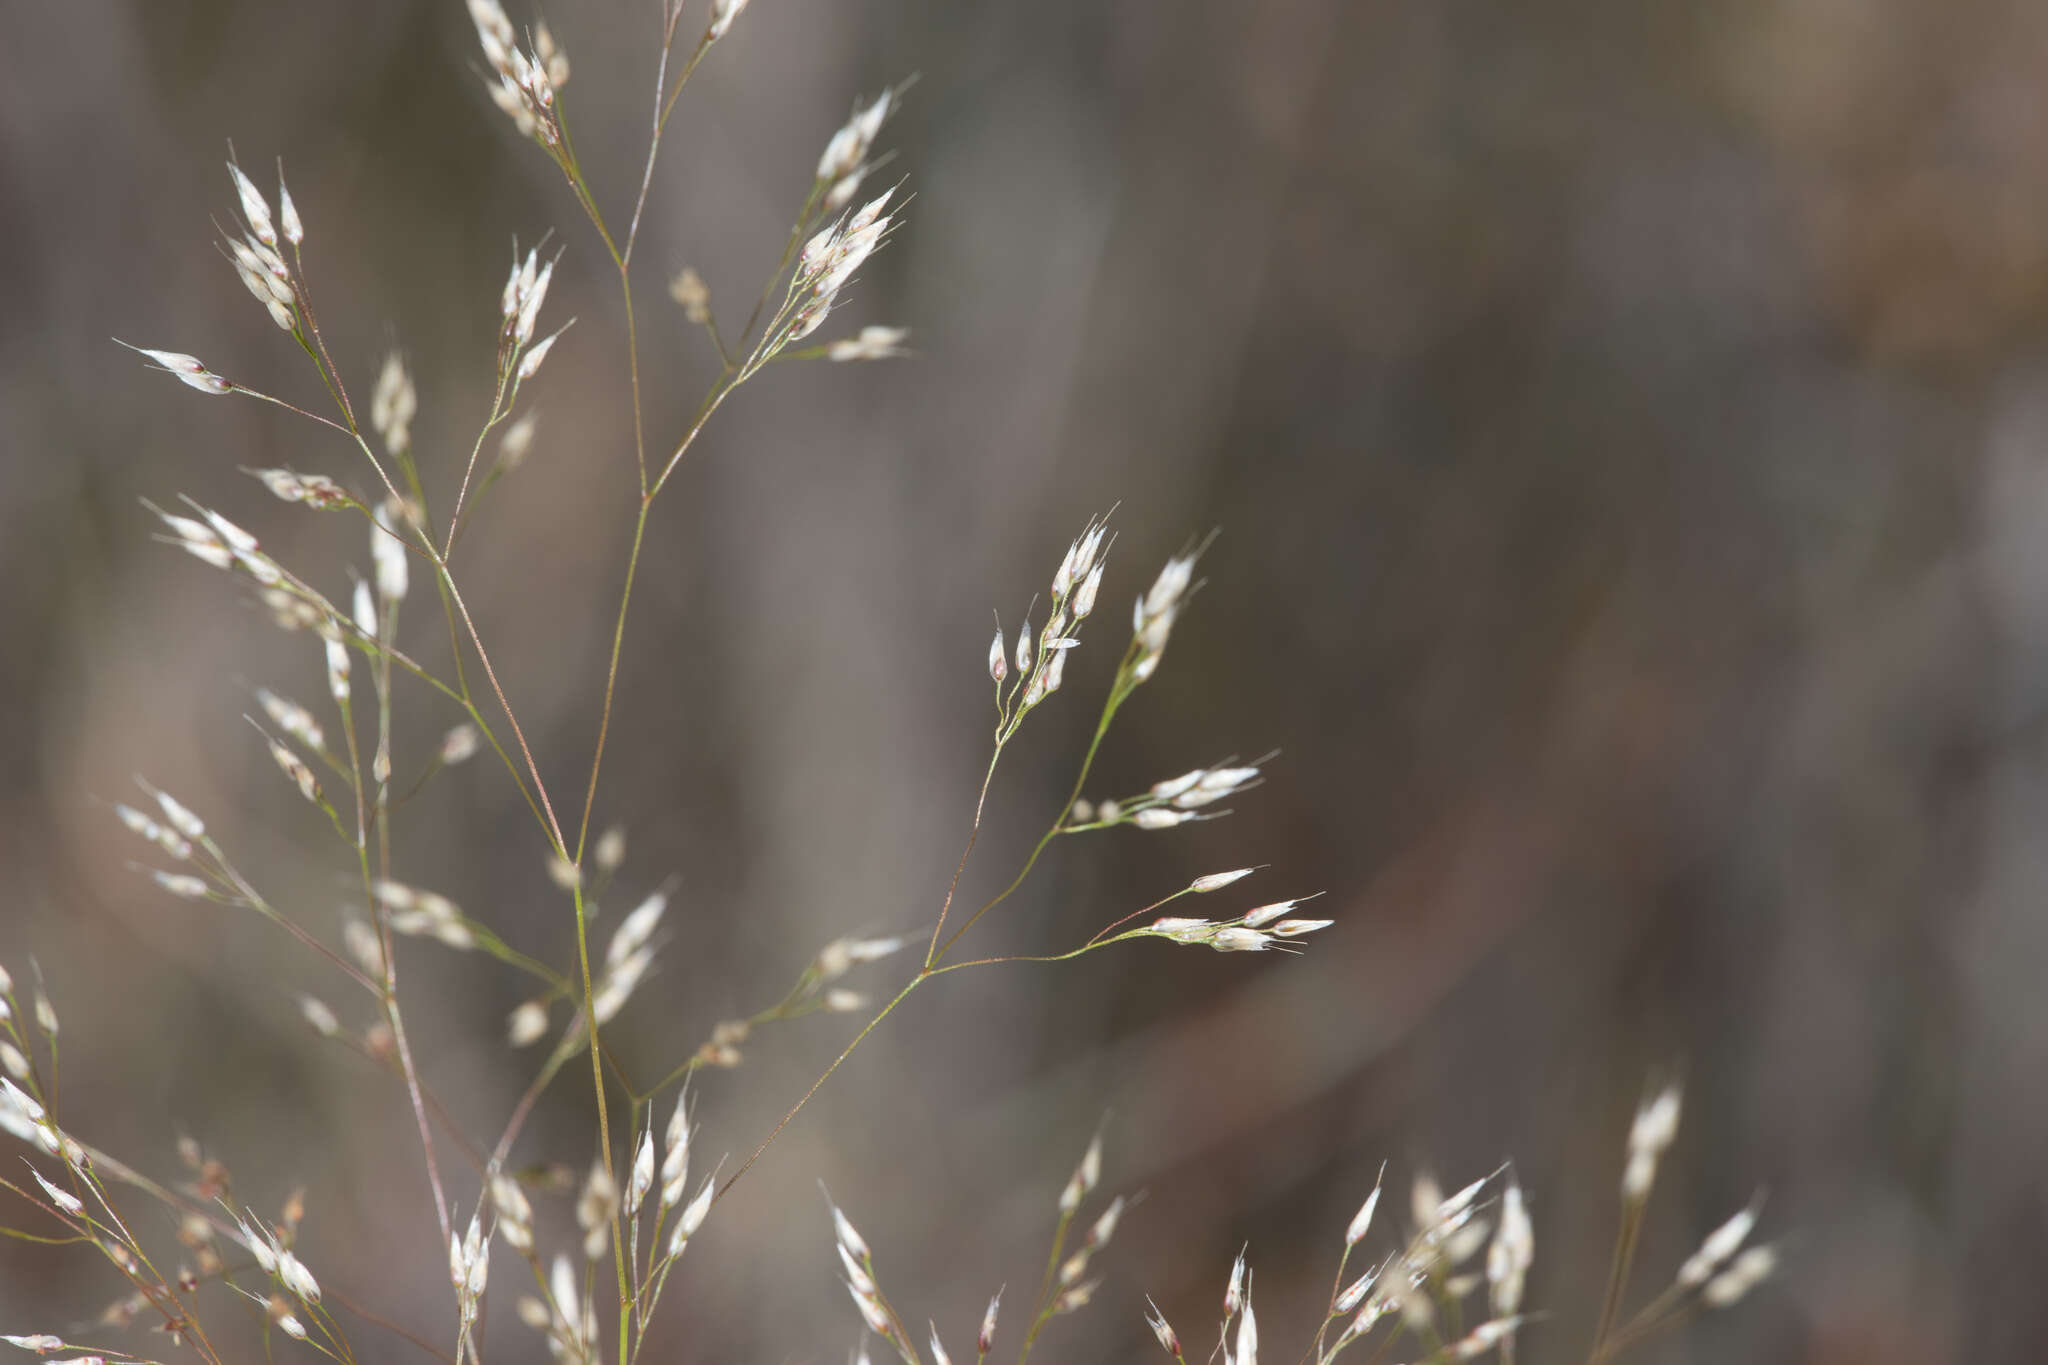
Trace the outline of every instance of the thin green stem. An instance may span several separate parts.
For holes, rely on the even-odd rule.
[[[1050,1320],[1055,1299],[1051,1296],[1055,1279],[1064,1248],[1066,1238],[1074,1216],[1074,1211],[1062,1209],[1039,1291],[1034,1303],[1033,1319],[1028,1328],[1016,1365],[1025,1365],[1046,1322]]]
[[[941,913],[933,931],[924,964],[926,970],[932,966],[938,952],[939,940],[961,879],[977,840],[987,797],[996,769],[1003,752],[1003,745],[999,742],[995,747],[978,797],[968,840],[957,865],[942,905]]]
[[[1019,888],[1035,866],[1037,860],[1061,830],[1066,815],[1080,795],[1102,743],[1123,701],[1130,695],[1134,685],[1125,683],[1135,642],[1127,652],[1072,787],[1050,827],[1033,848],[1024,865],[1005,889],[985,904],[943,943],[930,961],[941,961],[957,942],[985,915]]]
[[[601,702],[600,728],[595,747],[574,853],[570,860],[580,866],[582,860],[592,816],[602,762],[606,748],[627,619],[640,556],[651,507],[651,494],[641,497],[632,537]]]
[[[724,1198],[732,1188],[756,1163],[771,1144],[854,1051],[919,985],[937,973],[919,972],[868,1022],[757,1146],[747,1159],[719,1188],[714,1198],[714,1203]]]
[[[1618,1314],[1629,1276],[1639,1235],[1646,1199],[1625,1198],[1622,1220],[1610,1269],[1610,1274],[1601,1312],[1588,1359],[1598,1361],[1604,1353],[1603,1349]]]

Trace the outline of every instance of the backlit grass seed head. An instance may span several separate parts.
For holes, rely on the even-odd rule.
[[[1726,1308],[1736,1303],[1775,1272],[1778,1259],[1775,1249],[1769,1246],[1757,1246],[1743,1252],[1729,1268],[1708,1282],[1701,1294],[1702,1301],[1713,1308]]]
[[[279,1263],[275,1245],[266,1234],[252,1229],[246,1221],[238,1217],[237,1227],[241,1240],[265,1274],[274,1276],[278,1273]]]
[[[623,863],[627,847],[627,836],[625,828],[619,825],[611,825],[601,834],[595,846],[594,859],[600,871],[608,875],[616,872]]]
[[[83,1204],[77,1197],[53,1185],[40,1172],[30,1169],[38,1184],[52,1203],[65,1214],[76,1216],[83,1212]]]
[[[1130,822],[1141,829],[1152,830],[1171,828],[1195,818],[1191,813],[1160,807],[1152,807],[1137,812],[1131,816]]]
[[[829,944],[820,954],[814,966],[822,980],[829,981],[840,977],[853,967],[882,959],[900,950],[907,940],[901,937],[864,939],[842,939]]]
[[[929,1346],[935,1365],[951,1365],[950,1358],[946,1352],[936,1328],[935,1321],[929,1324]]]
[[[667,907],[668,897],[665,892],[657,891],[646,898],[624,918],[607,948],[606,965],[615,969],[645,946],[657,928]]]
[[[474,935],[463,920],[460,909],[446,897],[389,881],[377,881],[372,892],[389,913],[387,922],[392,932],[412,936],[432,936],[447,946],[460,950],[474,947]]]
[[[1261,931],[1240,926],[1227,926],[1218,930],[1208,940],[1210,946],[1221,952],[1248,952],[1265,951],[1273,945],[1269,935]]]
[[[238,276],[245,287],[266,309],[272,319],[281,330],[296,331],[297,319],[293,310],[296,298],[282,263],[274,254],[260,249],[260,244],[229,240],[225,244]]]
[[[1107,516],[1091,519],[1080,536],[1073,541],[1055,574],[1051,586],[1055,620],[1059,620],[1062,609],[1066,608],[1077,584],[1082,584],[1101,567],[1100,558],[1107,547]],[[1092,595],[1088,606],[1074,610],[1076,618],[1085,617],[1092,608]]]
[[[1334,919],[1288,919],[1280,922],[1269,931],[1276,938],[1290,938],[1299,937],[1334,925]]]
[[[67,1344],[62,1338],[48,1334],[8,1335],[0,1334],[0,1339],[20,1348],[42,1354],[67,1348]]]
[[[1452,1360],[1470,1360],[1502,1346],[1503,1342],[1514,1334],[1523,1320],[1517,1316],[1506,1316],[1481,1324],[1447,1347],[1448,1358]]]
[[[133,350],[155,361],[158,367],[203,393],[222,395],[232,392],[234,387],[230,382],[211,372],[197,358],[186,354],[129,346]]]
[[[54,1038],[59,1034],[59,1022],[52,1003],[39,987],[34,1002],[34,1014],[39,1029],[47,1036]]]
[[[480,745],[479,733],[473,725],[465,722],[453,727],[445,734],[437,752],[439,760],[443,766],[456,766],[469,760],[478,752]]]
[[[686,319],[694,325],[705,326],[711,319],[709,290],[701,276],[694,268],[685,267],[672,278],[669,287],[670,297],[683,308]]]
[[[868,1328],[886,1339],[893,1339],[894,1329],[887,1313],[871,1294],[864,1294],[850,1283],[848,1291]]]
[[[19,1081],[26,1081],[31,1074],[32,1068],[23,1053],[11,1043],[0,1042],[0,1071],[5,1071],[8,1076]]]
[[[600,1025],[609,1022],[626,1004],[653,960],[653,951],[644,948],[629,955],[607,972],[603,981],[593,995],[592,1012]]]
[[[848,1284],[857,1293],[864,1296],[873,1296],[876,1292],[876,1283],[862,1265],[841,1245],[835,1244],[835,1250],[841,1260]]]
[[[583,1316],[580,1276],[567,1255],[558,1253],[551,1264],[549,1280],[549,1292],[559,1322],[567,1326]]]
[[[837,1242],[854,1259],[865,1264],[871,1259],[870,1248],[856,1228],[836,1204],[831,1204],[830,1209]]]
[[[256,239],[274,250],[277,244],[277,238],[268,205],[253,183],[234,162],[230,161],[227,166],[239,198],[245,221]]]
[[[1090,1228],[1085,1244],[1090,1249],[1098,1249],[1110,1242],[1126,1206],[1124,1197],[1120,1195],[1114,1198],[1111,1203]]]
[[[387,603],[402,602],[409,588],[409,555],[403,540],[403,527],[409,520],[403,507],[387,500],[375,510],[375,525],[370,532],[370,548],[378,594]]]
[[[578,1225],[585,1233],[583,1250],[586,1260],[594,1261],[600,1259],[608,1248],[610,1223],[618,1204],[618,1192],[616,1184],[601,1159],[594,1163],[579,1196],[575,1212]]]
[[[1059,647],[1051,656],[1041,674],[1043,692],[1047,695],[1057,691],[1062,684],[1067,648],[1078,642],[1069,640],[1051,642]]]
[[[1132,668],[1133,679],[1143,682],[1156,671],[1179,611],[1193,587],[1193,573],[1200,551],[1196,550],[1169,559],[1147,592],[1135,601],[1133,616],[1134,635],[1140,647],[1140,656]]]
[[[1238,1323],[1233,1356],[1233,1365],[1256,1365],[1258,1345],[1258,1335],[1255,1312],[1248,1294]]]
[[[393,455],[405,454],[410,448],[410,424],[416,414],[418,405],[417,391],[400,353],[391,350],[385,357],[372,393],[371,412],[372,425]]]
[[[1101,1140],[1098,1135],[1091,1142],[1078,1166],[1059,1197],[1058,1208],[1062,1216],[1071,1217],[1099,1183],[1102,1157]]]
[[[690,1128],[687,1109],[688,1093],[680,1092],[665,1133],[663,1158],[660,1171],[662,1183],[661,1208],[668,1209],[681,1202],[685,1191],[690,1159]]]
[[[1760,1209],[1759,1203],[1753,1203],[1729,1219],[1706,1238],[1695,1253],[1684,1262],[1676,1278],[1676,1284],[1687,1289],[1697,1288],[1705,1283],[1741,1246],[1755,1226]]]
[[[670,1245],[670,1255],[679,1255],[688,1239],[700,1229],[707,1217],[716,1193],[716,1179],[715,1174],[704,1181],[699,1192],[679,1216]]]
[[[311,1028],[324,1037],[333,1037],[341,1033],[341,1025],[331,1008],[319,999],[309,995],[301,995],[298,1000],[301,1014]]]
[[[1148,1294],[1146,1321],[1162,1348],[1170,1355],[1179,1358],[1183,1352],[1176,1332]]]
[[[1347,1227],[1345,1241],[1347,1246],[1355,1246],[1365,1237],[1371,1226],[1383,1189],[1384,1164],[1373,1188]]]
[[[228,569],[234,562],[234,555],[213,531],[203,523],[152,508],[175,536],[174,542],[210,566],[220,569]]]
[[[1215,922],[1207,919],[1171,916],[1165,916],[1155,920],[1150,927],[1154,932],[1186,942],[1204,941],[1212,931],[1218,927]]]
[[[450,1281],[462,1294],[465,1299],[473,1300],[483,1292],[487,1284],[488,1268],[488,1243],[485,1239],[479,1205],[463,1234],[450,1234]]]
[[[0,1126],[24,1142],[36,1142],[40,1126],[44,1121],[44,1111],[41,1105],[23,1090],[10,1078],[0,1078]]]
[[[174,831],[158,824],[154,819],[124,804],[117,804],[114,809],[117,816],[132,832],[156,845],[172,857],[181,860],[188,859],[191,851],[189,843]]]
[[[1507,1318],[1519,1312],[1527,1273],[1533,1263],[1533,1229],[1519,1184],[1511,1179],[1503,1192],[1499,1227],[1489,1248],[1486,1270],[1492,1308],[1498,1317]]]
[[[531,288],[525,292],[513,329],[514,339],[519,345],[524,345],[532,339],[537,322],[538,314],[543,304],[550,283],[555,262],[552,258],[538,273]]]
[[[1350,1312],[1357,1308],[1371,1290],[1381,1272],[1376,1268],[1367,1272],[1355,1280],[1340,1293],[1333,1305],[1335,1312],[1341,1314]]]
[[[508,1017],[507,1026],[508,1041],[512,1047],[521,1048],[528,1046],[546,1036],[549,1028],[549,1017],[545,1005],[538,1001],[527,1001],[518,1006]]]
[[[892,358],[906,354],[904,344],[909,335],[906,328],[872,325],[862,328],[856,336],[831,342],[826,348],[826,359],[836,362],[870,361]]]
[[[257,538],[212,510],[200,509],[205,521],[228,548],[238,556],[252,555],[260,548]]]
[[[277,1252],[277,1275],[287,1290],[308,1304],[318,1304],[321,1300],[320,1287],[311,1273],[290,1250],[279,1248]]]
[[[851,199],[864,172],[863,164],[879,133],[894,107],[894,91],[885,90],[866,106],[858,106],[850,119],[828,141],[816,169],[817,179],[830,185],[825,201],[826,212],[835,212]]]
[[[1248,927],[1260,928],[1288,914],[1300,904],[1304,898],[1297,898],[1289,900],[1262,905],[1247,911],[1240,917],[1241,923]]]
[[[188,875],[157,871],[151,875],[160,888],[180,898],[195,899],[206,896],[210,889],[207,883],[199,878]]]
[[[655,1158],[652,1128],[643,1133],[630,1174],[625,1197],[624,1212],[628,1218],[636,1216],[647,1194],[652,1187],[655,1171]]]
[[[523,383],[532,378],[541,366],[554,343],[571,324],[565,324],[528,350],[520,361],[516,373],[517,380]]]
[[[288,778],[292,780],[306,800],[317,803],[321,798],[321,788],[312,770],[289,749],[276,740],[270,740],[269,747],[272,758]]]
[[[325,634],[333,632],[333,619],[323,607],[291,592],[271,588],[259,594],[259,599],[269,612],[273,624],[287,632],[312,630]]]
[[[894,218],[881,212],[893,191],[872,200],[844,222],[827,227],[808,242],[800,254],[791,287],[793,295],[807,293],[810,300],[796,311],[774,350],[807,336],[821,325],[842,290],[862,264],[881,245],[896,225]]]
[[[336,703],[344,706],[348,703],[350,695],[350,659],[347,647],[337,640],[331,638],[324,641],[327,667],[326,672],[329,691]]]
[[[1077,620],[1084,618],[1092,612],[1098,596],[1105,566],[1099,562],[1088,573],[1074,597],[1072,607]]]
[[[513,472],[523,463],[530,451],[537,427],[538,412],[530,410],[507,426],[498,446],[497,469],[507,473]]]
[[[366,974],[380,981],[385,975],[385,965],[380,939],[375,929],[360,917],[349,915],[343,920],[343,942],[350,954]]]
[[[1246,1250],[1241,1250],[1234,1262],[1227,1284],[1223,1300],[1223,1313],[1226,1321],[1234,1316],[1243,1308],[1246,1272]]]
[[[303,503],[311,507],[322,510],[345,506],[352,500],[344,489],[326,476],[315,474],[302,474],[288,469],[272,468],[249,470],[273,495],[286,502]]]
[[[1171,799],[1176,806],[1183,809],[1194,809],[1235,794],[1254,784],[1261,770],[1255,766],[1214,768],[1200,774],[1196,782],[1189,788],[1175,793]]]
[[[534,52],[552,86],[558,88],[566,84],[570,76],[570,66],[567,56],[554,38],[545,21],[536,24],[534,31]]]
[[[707,41],[714,41],[724,36],[740,13],[746,6],[749,0],[713,0],[710,22],[706,32]]]
[[[1008,669],[1003,632],[998,628],[993,638],[988,653],[988,669],[991,679],[999,684],[1008,676]]]
[[[977,1337],[978,1356],[985,1357],[992,1351],[1002,1295],[1000,1290],[989,1300]]]
[[[352,607],[354,620],[359,631],[368,640],[374,641],[378,638],[379,616],[373,590],[366,580],[358,580],[354,586]]]
[[[280,166],[279,179],[279,223],[286,241],[294,246],[301,245],[305,235],[302,221],[286,184]]]
[[[1256,868],[1242,868],[1235,870],[1199,877],[1191,883],[1189,889],[1197,893],[1206,893],[1221,889],[1255,872]]]
[[[1675,1082],[1666,1085],[1653,1095],[1646,1098],[1639,1107],[1630,1132],[1622,1185],[1623,1197],[1634,1204],[1647,1199],[1654,1182],[1658,1160],[1676,1137],[1681,1107],[1681,1093]]]
[[[493,1177],[490,1187],[492,1203],[498,1214],[498,1232],[511,1247],[523,1253],[530,1252],[533,1246],[533,1219],[531,1206],[518,1182],[510,1176],[500,1174]]]

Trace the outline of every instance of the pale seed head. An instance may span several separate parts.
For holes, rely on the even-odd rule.
[[[1345,1236],[1347,1246],[1355,1246],[1363,1239],[1369,1230],[1382,1192],[1384,1172],[1384,1164],[1372,1190],[1348,1226]]]
[[[986,1357],[992,1350],[1002,1294],[1000,1290],[989,1301],[977,1338],[977,1348],[979,1356]]]
[[[239,199],[244,217],[253,235],[265,245],[274,249],[277,239],[269,208],[254,184],[231,160],[227,165]]]

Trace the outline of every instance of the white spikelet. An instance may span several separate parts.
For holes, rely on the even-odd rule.
[[[253,235],[266,246],[275,249],[277,238],[268,206],[252,181],[233,161],[226,163],[238,195],[245,219]]]
[[[652,1185],[655,1169],[653,1135],[651,1127],[644,1133],[630,1175],[623,1209],[629,1218],[635,1216]]]
[[[370,543],[378,595],[388,604],[403,601],[409,587],[408,551],[402,538],[400,510],[388,500],[377,508]]]
[[[1345,1235],[1346,1246],[1356,1246],[1366,1235],[1370,1228],[1382,1191],[1385,1168],[1384,1164],[1372,1190],[1348,1226]],[[1247,915],[1246,923],[1251,919]]]

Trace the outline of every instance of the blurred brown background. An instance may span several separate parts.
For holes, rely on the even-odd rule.
[[[1760,1185],[1788,1270],[1752,1301],[1645,1354],[1666,1361],[2028,1361],[2048,1351],[2044,950],[2048,950],[2048,552],[2048,9],[2022,1],[1268,0],[755,0],[685,95],[656,178],[640,267],[651,431],[676,432],[711,372],[662,281],[694,264],[727,317],[745,313],[825,140],[858,94],[920,76],[888,135],[916,202],[833,326],[907,324],[914,360],[777,371],[729,404],[656,512],[598,816],[631,829],[623,899],[678,873],[677,939],[612,1036],[643,1076],[777,991],[829,937],[929,924],[958,851],[986,751],[989,608],[1013,624],[1088,514],[1121,502],[1105,613],[1000,778],[967,892],[997,888],[1060,800],[1136,592],[1184,538],[1220,526],[1206,589],[1105,751],[1096,795],[1278,746],[1271,782],[1215,825],[1070,842],[980,935],[990,951],[1058,948],[1202,871],[1267,862],[1253,900],[1323,888],[1338,923],[1301,959],[1237,958],[1143,944],[1068,966],[959,974],[919,994],[834,1081],[706,1228],[665,1308],[670,1359],[839,1360],[854,1335],[814,1181],[823,1177],[870,1238],[897,1301],[964,1350],[987,1292],[1007,1281],[1014,1342],[1062,1181],[1105,1112],[1110,1185],[1149,1192],[1111,1250],[1099,1302],[1046,1337],[1046,1363],[1149,1360],[1144,1290],[1201,1345],[1232,1253],[1249,1240],[1268,1353],[1293,1358],[1345,1224],[1383,1158],[1460,1183],[1514,1156],[1539,1239],[1525,1360],[1580,1359],[1606,1267],[1623,1131],[1647,1073],[1682,1069],[1688,1103],[1641,1262],[1643,1293]],[[363,393],[394,343],[420,376],[417,444],[443,499],[481,411],[508,243],[555,227],[568,247],[545,317],[581,317],[540,377],[536,452],[467,538],[457,566],[553,788],[569,793],[586,758],[633,495],[616,287],[558,177],[484,99],[473,31],[456,0],[284,4],[75,1],[9,6],[0,119],[0,956],[20,979],[37,955],[65,1019],[64,1116],[83,1135],[169,1177],[180,1132],[226,1159],[260,1210],[307,1186],[306,1259],[325,1280],[441,1340],[453,1316],[410,1123],[391,1085],[299,1024],[293,991],[342,992],[272,929],[156,893],[106,806],[141,772],[188,800],[276,899],[331,936],[348,868],[239,719],[256,684],[319,699],[318,648],[274,631],[229,582],[156,543],[138,499],[195,495],[337,594],[367,557],[358,524],[275,503],[237,466],[288,464],[366,483],[332,435],[255,404],[210,401],[146,371],[108,337],[196,353],[230,376],[311,403],[318,384],[210,245],[233,203],[221,158],[288,163],[328,340]],[[482,760],[439,781],[400,829],[400,875],[453,896],[529,952],[566,963],[573,933],[510,784]],[[528,1071],[500,1042],[520,985],[487,960],[409,944],[405,996],[429,1081],[477,1133],[495,1133]],[[547,13],[576,70],[564,94],[598,192],[623,217],[643,150],[656,6],[559,0]],[[703,1087],[704,1150],[745,1152],[853,1029],[828,1017],[769,1032]],[[116,1294],[103,1264],[0,1247],[0,1330],[66,1330]],[[589,1160],[588,1086],[561,1085],[521,1144],[522,1159]],[[501,1255],[493,1278],[492,1355],[543,1358],[508,1310],[522,1275]],[[410,688],[400,770],[454,717]],[[416,593],[407,638],[441,658],[431,600]],[[426,1359],[366,1326],[367,1358]]]

